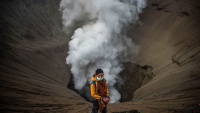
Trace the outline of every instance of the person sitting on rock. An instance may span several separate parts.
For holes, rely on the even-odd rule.
[[[98,113],[98,109],[101,113],[106,113],[107,111],[107,104],[110,100],[108,89],[108,85],[107,85],[105,77],[104,79],[104,74],[102,69],[97,69],[95,73],[92,77],[92,82],[90,86],[91,95],[93,98],[93,104],[92,113]]]

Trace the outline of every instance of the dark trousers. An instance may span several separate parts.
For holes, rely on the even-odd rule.
[[[92,113],[98,113],[99,105],[98,106],[98,101],[97,100],[93,100],[93,104]],[[107,113],[107,109],[106,106],[102,112],[103,113]]]

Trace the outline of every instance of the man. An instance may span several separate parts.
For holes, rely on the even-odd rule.
[[[106,113],[107,112],[107,108],[106,106],[107,104],[110,100],[108,89],[108,86],[104,77],[104,74],[102,69],[97,69],[95,73],[92,77],[92,82],[90,86],[91,94],[91,95],[93,98],[93,104],[92,113],[98,113],[98,110],[103,113]]]

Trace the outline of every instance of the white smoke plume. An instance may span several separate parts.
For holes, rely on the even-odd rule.
[[[60,10],[62,13],[63,24],[66,29],[66,31],[77,24],[78,22],[82,21],[83,25],[76,29],[69,43],[69,50],[68,55],[65,62],[71,66],[71,71],[74,77],[75,87],[76,89],[81,90],[87,82],[91,82],[91,77],[95,72],[95,70],[99,68],[103,69],[105,77],[109,86],[110,93],[111,99],[111,103],[118,102],[120,99],[120,93],[113,87],[117,80],[119,74],[123,69],[123,63],[129,61],[128,55],[132,55],[137,53],[138,47],[127,37],[121,32],[128,24],[133,23],[138,20],[138,15],[142,10],[145,6],[146,2],[145,0],[62,0],[60,4]]]

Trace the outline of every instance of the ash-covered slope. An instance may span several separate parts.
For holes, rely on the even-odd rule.
[[[139,65],[149,65],[153,67],[154,78],[148,83],[138,89],[134,94],[133,99],[134,103],[129,103],[128,106],[132,105],[139,108],[139,109],[144,110],[148,113],[152,112],[152,113],[164,111],[169,112],[194,113],[200,112],[200,105],[199,107],[200,99],[200,35],[200,2],[197,0],[190,0],[192,1],[184,0],[150,0],[147,7],[140,16],[141,24],[134,29],[136,30],[131,29],[130,32],[134,41],[141,46],[140,51],[138,62]]]
[[[69,69],[65,63],[65,59],[67,54],[67,41],[69,38],[62,33],[62,30],[60,16],[61,16],[58,10],[60,1],[54,0],[44,0],[40,1],[28,0],[13,1],[1,0],[0,3],[0,15],[1,19],[0,24],[0,43],[1,50],[0,57],[0,113],[11,112],[42,112],[46,113],[53,112],[77,112],[87,110],[87,103],[84,99],[74,92],[68,89],[67,86],[70,76]],[[78,107],[80,109],[73,109]]]
[[[32,0],[22,0],[18,1],[10,0],[0,0],[0,64],[0,112],[41,112],[48,113],[53,112],[70,113],[77,112],[88,113],[92,106],[76,93],[67,88],[70,77],[69,67],[65,63],[65,59],[67,55],[67,44],[71,36],[66,36],[62,31],[61,16],[58,10],[60,0],[42,0],[38,1]],[[200,34],[200,20],[199,16],[200,10],[200,5],[199,0],[149,0],[147,7],[140,16],[141,23],[136,27],[130,29],[128,33],[137,44],[140,45],[140,54],[138,58],[138,65],[149,65],[153,71],[154,78],[150,82],[142,81],[143,77],[131,77],[131,75],[137,75],[137,72],[131,70],[136,66],[129,63],[126,67],[128,71],[123,73],[123,75],[129,74],[126,85],[131,85],[131,78],[137,78],[143,86],[137,90],[134,94],[130,94],[126,91],[128,98],[123,95],[123,99],[128,100],[133,97],[133,101],[116,104],[110,104],[108,110],[111,112],[130,111],[134,109],[140,110],[144,113],[178,112],[185,113],[199,112],[198,104],[200,103],[200,68],[200,42],[199,38]],[[136,90],[139,86],[128,87],[131,92]]]
[[[155,76],[152,81],[137,91],[134,96],[136,99],[140,98],[147,99],[151,98],[151,99],[155,98],[155,100],[162,99],[162,101],[174,98],[176,100],[172,100],[178,102],[182,101],[184,102],[179,104],[185,104],[186,107],[188,105],[184,103],[186,102],[195,104],[199,104],[200,98],[199,96],[200,90],[200,52],[200,2],[196,0],[189,1],[185,0],[181,1],[172,1],[168,0],[163,2],[159,1],[151,3],[142,16],[141,20],[143,25],[137,28],[135,32],[135,39],[141,47],[141,56],[139,60],[139,64],[144,65],[144,64],[151,65]],[[159,7],[163,9],[158,10]],[[157,7],[154,5],[157,4]]]

